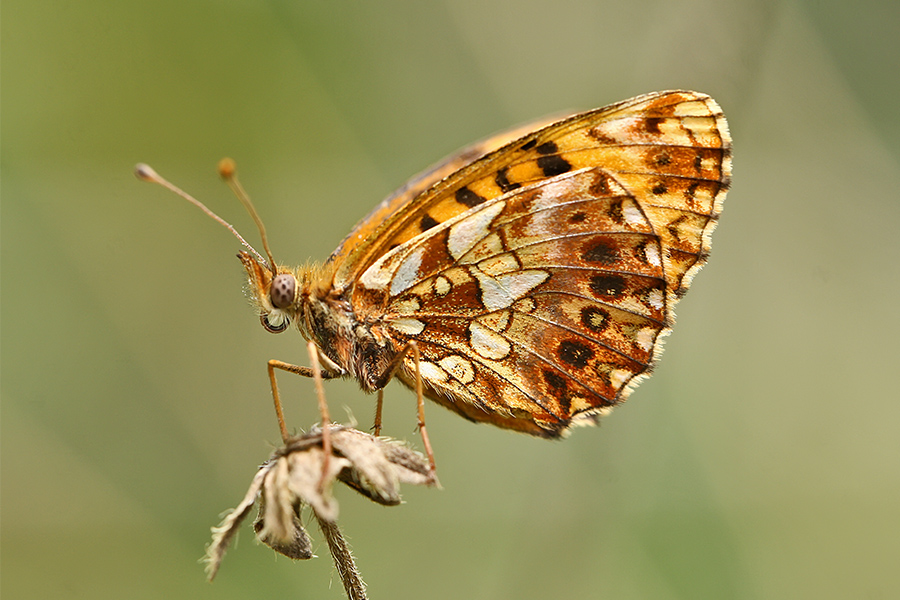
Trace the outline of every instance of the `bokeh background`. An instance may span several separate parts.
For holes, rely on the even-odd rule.
[[[898,298],[900,294],[900,6],[897,2],[759,1],[502,2],[498,1],[381,2],[6,0],[2,12],[2,589],[3,598],[342,598],[342,590],[319,535],[316,560],[295,564],[256,544],[248,527],[211,586],[197,561],[221,512],[236,504],[278,437],[263,366],[270,357],[305,364],[304,346],[296,332],[274,337],[263,331],[242,294],[243,276],[231,235],[180,199],[132,177],[133,163],[149,162],[257,240],[253,224],[214,173],[218,158],[233,155],[265,221],[278,260],[296,263],[325,258],[357,220],[408,177],[467,142],[546,114],[594,107],[660,88],[697,89],[712,94],[726,110],[735,143],[734,182],[707,267],[696,279],[655,376],[596,430],[577,430],[568,441],[552,443],[475,425],[431,404],[427,414],[444,490],[408,489],[403,506],[387,510],[341,489],[341,518],[374,598],[897,598],[900,592],[900,382]],[[333,415],[368,425],[375,402],[349,381],[327,385]],[[414,439],[414,395],[394,383],[387,392],[387,434]],[[292,427],[308,427],[317,417],[310,381],[281,377]]]

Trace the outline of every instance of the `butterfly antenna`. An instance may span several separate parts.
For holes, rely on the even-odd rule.
[[[199,208],[210,217],[225,227],[238,238],[241,243],[257,257],[260,262],[264,263],[265,261],[258,251],[254,248],[238,233],[234,227],[209,209],[202,203],[158,174],[152,167],[143,163],[136,164],[134,172],[136,176],[141,180],[157,184],[169,190],[185,199]]]
[[[251,216],[258,228],[264,250],[268,258],[269,269],[273,275],[277,275],[276,265],[268,244],[266,231],[263,223],[249,197],[237,178],[235,162],[229,158],[223,158],[218,165],[219,174],[237,197]]]

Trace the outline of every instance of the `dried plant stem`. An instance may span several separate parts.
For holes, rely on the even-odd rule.
[[[349,600],[367,600],[364,582],[352,556],[351,551],[339,528],[335,522],[322,519],[316,514],[319,526],[326,540]]]

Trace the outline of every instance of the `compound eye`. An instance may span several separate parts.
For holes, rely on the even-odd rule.
[[[260,318],[261,322],[265,329],[271,333],[280,333],[286,330],[290,323],[290,319],[285,316],[280,316],[271,320],[269,319],[269,315],[263,314]]]
[[[280,309],[284,309],[290,306],[294,300],[296,289],[296,281],[293,275],[287,273],[283,273],[278,275],[273,279],[270,291],[270,297],[273,307]]]

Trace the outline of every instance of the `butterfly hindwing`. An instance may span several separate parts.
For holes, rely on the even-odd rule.
[[[380,260],[361,277],[356,298],[370,306],[382,306],[389,330],[399,346],[414,339],[422,352],[421,372],[435,399],[471,418],[543,435],[557,435],[574,421],[589,417],[621,400],[624,387],[651,365],[656,337],[666,328],[665,287],[658,240],[634,199],[603,170],[593,167],[554,178],[514,191],[449,221]],[[408,358],[400,378],[413,382],[415,364]]]

